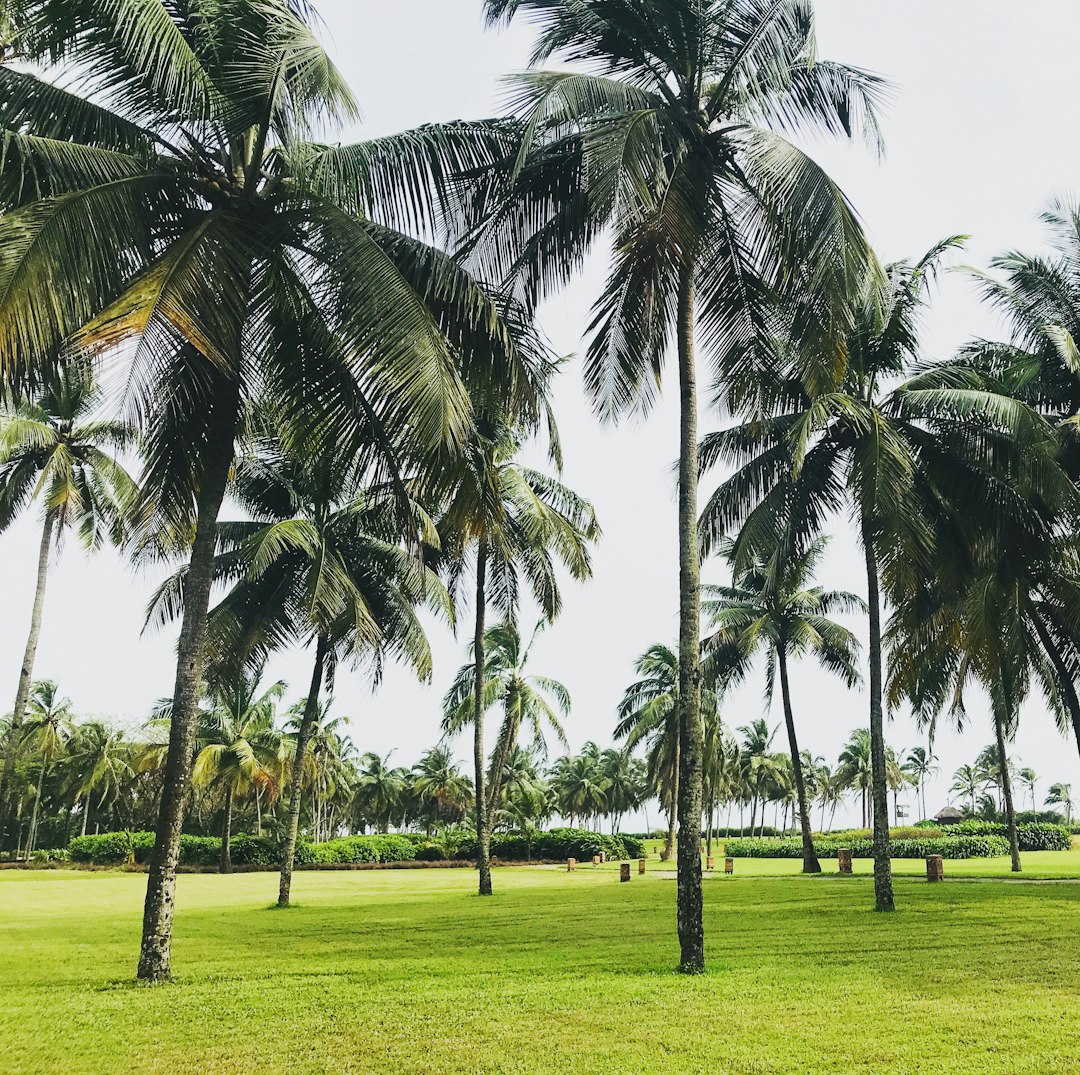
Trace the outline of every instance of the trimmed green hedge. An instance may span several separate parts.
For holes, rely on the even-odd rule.
[[[999,836],[958,835],[954,836],[929,836],[919,839],[899,839],[891,842],[891,853],[893,858],[916,859],[936,854],[948,859],[963,859],[981,857],[995,857],[1009,854],[1008,840]],[[727,841],[726,852],[728,856],[746,858],[802,858],[802,840],[791,839],[775,840],[739,839]],[[872,840],[860,837],[848,840],[815,840],[815,849],[820,857],[835,858],[841,847],[850,849],[854,858],[873,858]]]
[[[296,851],[297,866],[451,860],[467,861],[476,857],[476,837],[460,830],[440,842],[421,834],[377,834],[340,837],[317,845],[299,840]],[[636,837],[599,834],[577,829],[560,829],[537,833],[531,842],[531,859],[560,860],[571,857],[586,861],[603,852],[610,859],[638,858],[644,854],[644,843]],[[154,844],[153,832],[134,833],[108,833],[74,838],[69,847],[71,861],[96,865],[123,865],[133,853],[136,864],[148,863]],[[256,837],[241,833],[231,839],[231,856],[234,866],[278,866],[281,853],[276,839]],[[181,836],[180,865],[214,867],[220,860],[221,838],[186,835]],[[530,857],[525,839],[518,834],[498,833],[492,837],[492,854],[504,861],[525,861]]]

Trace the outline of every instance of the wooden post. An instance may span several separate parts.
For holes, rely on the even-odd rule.
[[[567,858],[567,872],[574,872],[576,868],[576,858]]]
[[[852,874],[852,853],[850,849],[842,848],[838,850],[838,858],[839,872],[842,874]]]
[[[707,858],[706,867],[709,872],[713,871],[715,867],[715,861],[713,856],[708,856]]]
[[[599,862],[602,864],[606,862],[606,854],[603,850],[599,854]]]
[[[725,857],[725,874],[732,875],[734,871],[734,859],[731,857]]]
[[[620,864],[620,882],[629,882],[631,878],[630,863],[628,862],[624,862]]]
[[[638,871],[639,875],[644,875],[646,872],[646,866],[647,862],[646,858],[640,858],[638,861]]]
[[[940,882],[944,880],[943,863],[942,855],[931,855],[926,857],[926,873],[928,882]]]
[[[497,867],[499,864],[499,860],[497,856],[491,856],[490,863],[492,867]]]
[[[601,857],[598,855],[594,855],[592,859],[592,864],[595,866],[599,865],[601,861]]]

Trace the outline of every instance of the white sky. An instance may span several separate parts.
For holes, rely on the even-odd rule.
[[[898,87],[886,121],[887,157],[879,163],[860,147],[812,146],[857,206],[883,260],[917,255],[946,234],[972,235],[964,262],[981,266],[1003,249],[1040,250],[1043,241],[1035,216],[1050,195],[1074,191],[1080,167],[1071,85],[1080,10],[1073,0],[1040,0],[1022,5],[1005,0],[817,0],[819,53],[886,74]],[[649,643],[675,638],[677,601],[674,490],[670,469],[678,447],[673,394],[648,420],[613,430],[599,427],[585,404],[575,364],[558,386],[557,402],[567,459],[565,481],[595,501],[605,532],[590,585],[566,587],[565,613],[537,644],[532,667],[567,683],[575,705],[567,728],[574,748],[589,738],[608,743],[616,704],[632,673],[632,661]],[[498,33],[483,31],[479,0],[320,0],[326,39],[365,109],[364,136],[388,133],[426,122],[496,114],[501,100],[500,76],[523,68],[531,36],[524,25]],[[53,565],[36,674],[57,679],[80,711],[139,723],[155,699],[172,691],[174,636],[170,633],[140,637],[143,608],[154,583],[108,551],[87,560],[72,541]],[[440,699],[465,651],[465,642],[436,627],[431,634],[436,658],[435,682],[425,687],[393,669],[375,696],[361,677],[342,670],[337,686],[338,709],[353,717],[353,736],[360,748],[393,753],[395,764],[410,764],[437,738]],[[0,688],[13,696],[31,602],[39,523],[29,515],[0,539]],[[802,745],[832,763],[851,729],[866,723],[866,699],[806,665],[794,671],[795,703]],[[979,305],[968,280],[958,274],[945,278],[926,325],[926,355],[945,356],[971,335],[1000,335],[995,317]],[[1043,704],[1035,699],[1026,708],[1014,755],[1040,775],[1040,801],[1053,780],[1080,782],[1077,748],[1058,734]],[[543,326],[559,353],[575,353],[604,268],[596,265],[542,313]],[[987,713],[979,702],[963,737],[942,731],[936,744],[942,774],[929,788],[931,813],[945,804],[952,771],[993,739]],[[830,586],[865,592],[860,553],[841,522],[821,581]],[[735,727],[760,715],[763,675],[726,701],[724,718]],[[283,654],[269,669],[301,695],[310,675],[306,653]],[[895,747],[906,749],[921,740],[908,718],[898,716],[888,733]],[[705,565],[706,580],[721,580],[716,565]],[[775,745],[786,750],[782,728]]]

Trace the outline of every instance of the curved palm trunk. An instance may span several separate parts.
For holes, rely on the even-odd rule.
[[[169,741],[154,849],[150,865],[145,902],[138,979],[151,983],[167,981],[171,974],[171,935],[180,837],[187,806],[195,738],[197,705],[201,674],[201,657],[213,578],[218,518],[232,463],[239,405],[238,385],[232,381],[219,381],[210,416],[197,504],[197,527],[185,583],[185,606],[180,634]]]
[[[1012,782],[1008,767],[1007,749],[1005,735],[1005,725],[1001,715],[995,706],[994,718],[995,732],[1001,772],[1001,779],[1010,849],[1012,872],[1022,872],[1016,817],[1012,789]]]
[[[50,512],[46,514],[39,545],[35,594],[33,602],[30,628],[21,665],[14,707],[9,728],[0,781],[0,851],[6,846],[5,842],[12,818],[9,800],[20,742],[22,725],[33,677],[33,670],[41,628],[49,562],[52,542],[54,518]]]
[[[219,873],[231,873],[232,868],[231,857],[231,837],[233,806],[233,788],[230,782],[226,787],[223,810],[222,839],[219,866]]]
[[[870,671],[870,713],[874,875],[875,907],[877,911],[890,912],[895,909],[891,869],[891,860],[888,813],[888,790],[886,778],[886,755],[883,723],[884,719],[882,699],[882,642],[879,574],[873,547],[870,523],[865,513],[862,518],[862,531],[867,573],[870,639],[869,651]]]
[[[474,655],[474,751],[476,818],[478,848],[479,896],[492,895],[492,885],[490,852],[491,834],[490,817],[485,786],[485,766],[483,726],[483,686],[485,658],[484,636],[486,607],[486,577],[488,554],[487,546],[481,541],[477,555],[477,567],[475,609]]]
[[[318,711],[318,703],[322,685],[327,648],[325,641],[321,636],[317,642],[314,668],[302,720],[297,736],[294,758],[290,779],[289,812],[279,883],[278,907],[289,907],[302,796],[302,780],[303,762],[314,729]]]
[[[697,529],[698,515],[697,406],[696,367],[694,349],[694,290],[692,269],[683,267],[679,289],[678,353],[680,389],[680,447],[678,512],[680,601],[679,606],[679,690],[681,750],[678,811],[677,914],[681,956],[679,968],[682,973],[702,973],[705,967],[704,950],[701,838],[704,732],[701,710],[700,657],[700,560]]]
[[[803,850],[803,873],[814,874],[821,872],[821,867],[813,845],[810,806],[806,795],[804,775],[797,740],[789,683],[786,652],[783,647],[778,647],[777,653],[780,677],[781,693],[796,791]]]

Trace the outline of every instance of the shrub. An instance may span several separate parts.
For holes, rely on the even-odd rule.
[[[445,847],[440,844],[432,842],[423,846],[416,852],[416,859],[420,861],[434,862],[447,860],[449,856]]]
[[[1008,841],[1003,837],[994,835],[943,835],[893,840],[891,844],[892,857],[917,859],[936,854],[948,859],[1003,856],[1009,853]],[[726,852],[731,857],[754,858],[802,858],[802,840],[767,841],[752,839],[741,839],[728,841]],[[870,858],[874,855],[870,838],[859,837],[846,840],[815,840],[815,849],[820,857],[833,858],[842,846],[850,849],[854,858]]]

